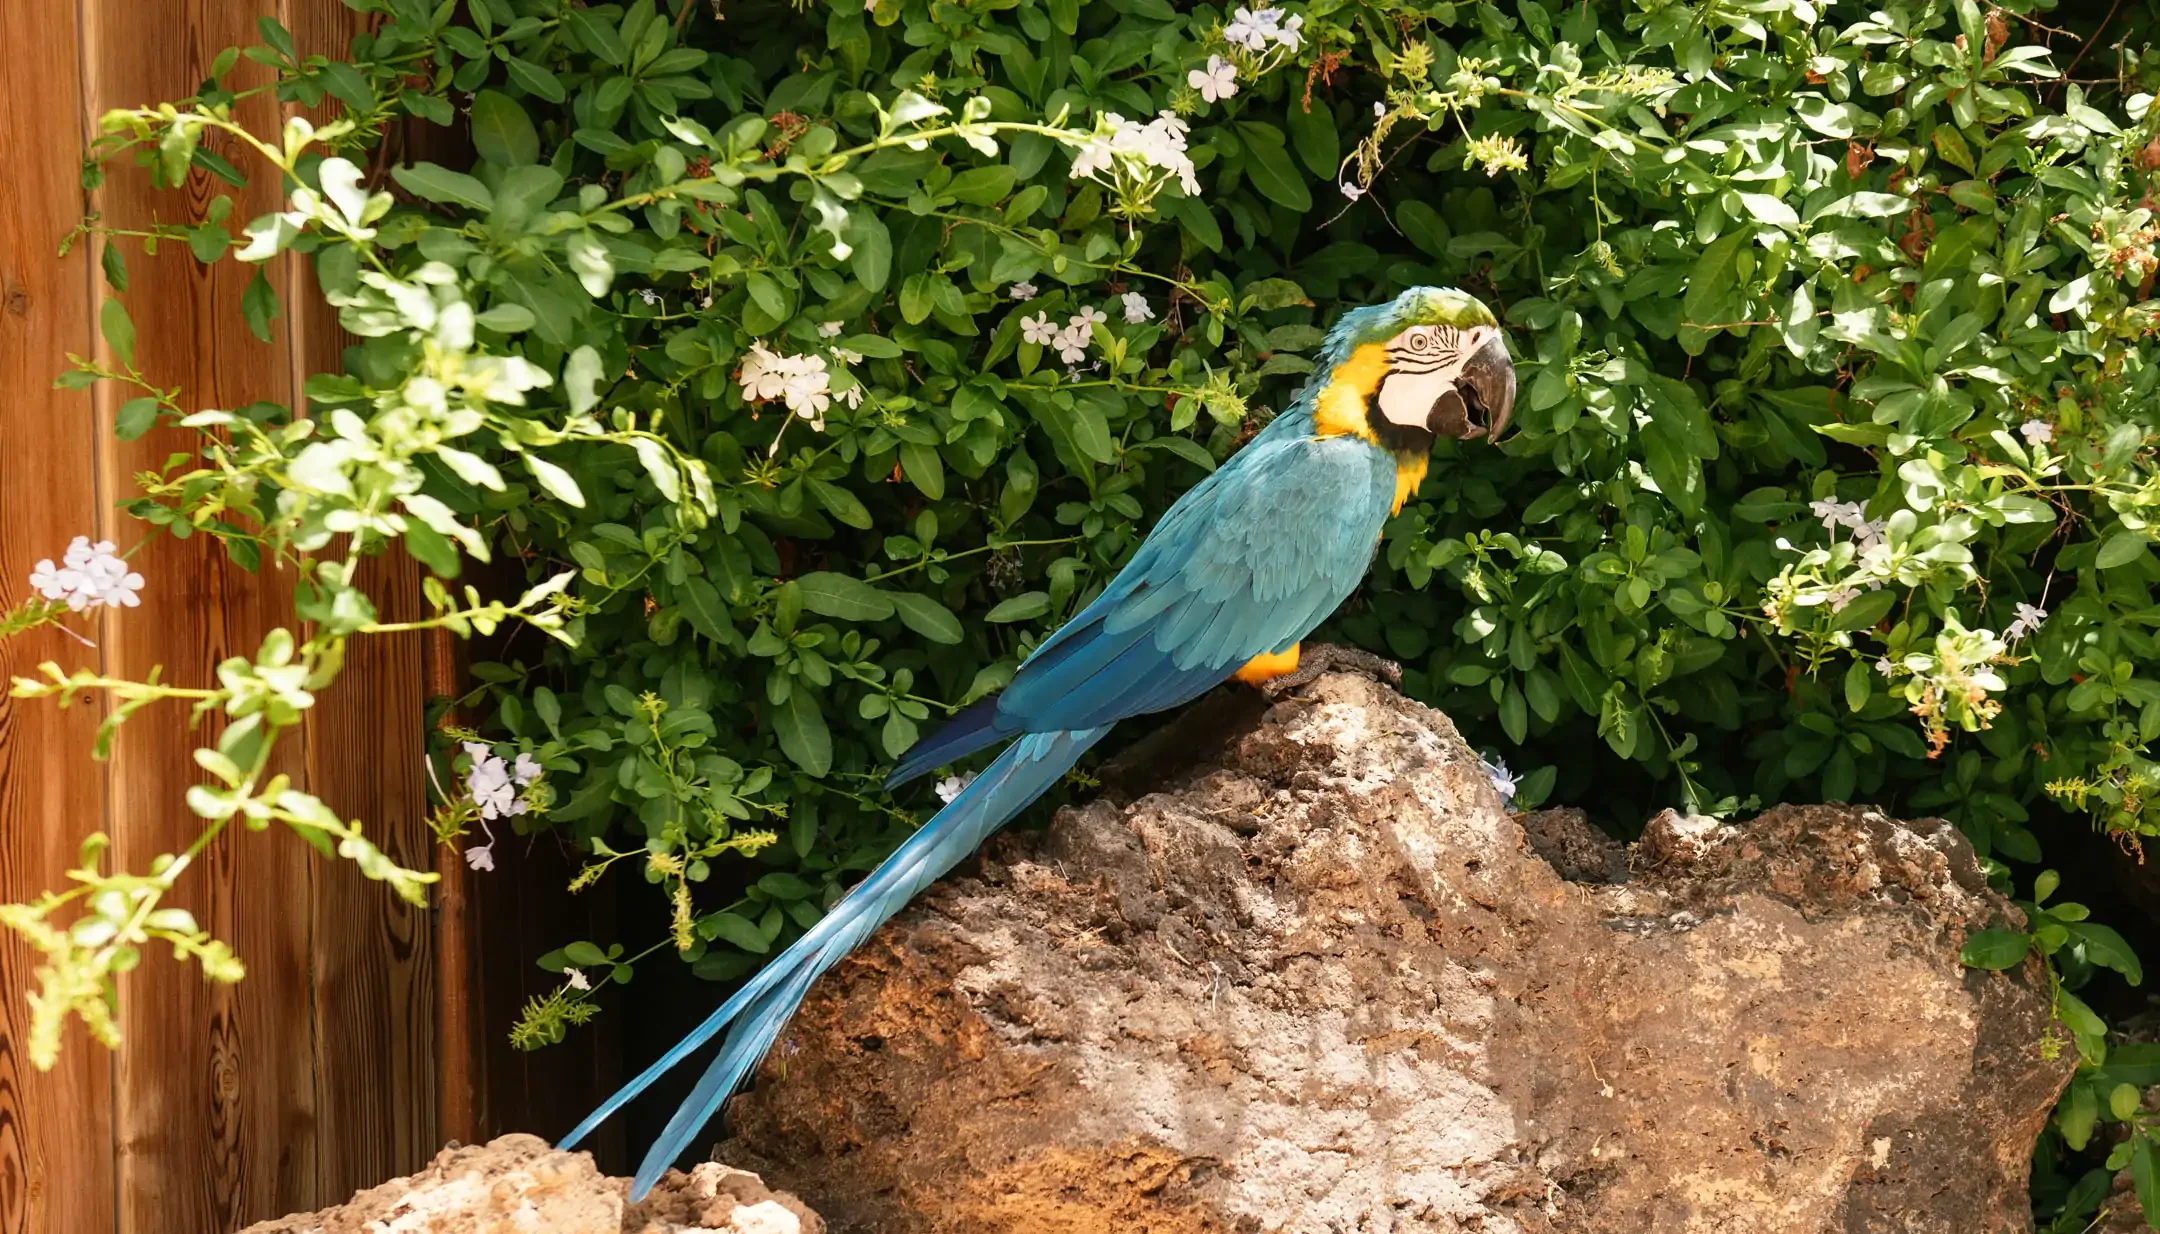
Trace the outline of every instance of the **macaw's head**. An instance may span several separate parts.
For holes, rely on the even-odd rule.
[[[1352,433],[1401,455],[1424,455],[1439,435],[1465,440],[1483,436],[1496,441],[1510,419],[1516,390],[1514,370],[1504,337],[1491,311],[1475,298],[1452,288],[1415,287],[1388,302],[1347,312],[1330,332],[1317,371],[1316,429],[1322,434]]]

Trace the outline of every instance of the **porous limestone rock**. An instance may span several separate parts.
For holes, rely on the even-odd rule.
[[[732,1117],[720,1155],[810,1199],[836,1230],[880,1234],[1364,1234],[1477,1231],[1487,1234],[1813,1234],[1818,1231],[1960,1234],[2026,1230],[2027,1155],[2071,1064],[2042,1052],[2050,1005],[2039,970],[1967,971],[1956,957],[1967,931],[2017,920],[1953,827],[1851,808],[1779,807],[1741,825],[1663,814],[1628,854],[1564,811],[1512,818],[1450,720],[1364,677],[1332,674],[1270,708],[1250,693],[1220,693],[1104,771],[1108,793],[1037,833],[1006,837],[900,917],[820,984]]]
[[[755,1175],[712,1162],[686,1173],[670,1171],[642,1203],[627,1203],[628,1179],[602,1176],[587,1153],[558,1151],[534,1135],[507,1135],[482,1146],[452,1146],[443,1150],[425,1170],[358,1193],[346,1204],[314,1213],[294,1215],[249,1227],[243,1234],[824,1234],[825,1223],[791,1195],[769,1191]]]

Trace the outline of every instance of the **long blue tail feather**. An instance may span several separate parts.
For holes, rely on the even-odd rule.
[[[931,771],[1008,738],[1013,731],[997,729],[997,698],[993,696],[981,700],[960,711],[909,748],[885,781],[886,788],[890,790]]]
[[[601,1105],[560,1142],[567,1150],[664,1074],[725,1029],[730,1030],[720,1051],[643,1160],[631,1191],[633,1200],[642,1198],[768,1051],[819,976],[1046,790],[1109,730],[1105,727],[1023,735],[936,816],[916,832],[797,941],[748,980],[695,1030]]]

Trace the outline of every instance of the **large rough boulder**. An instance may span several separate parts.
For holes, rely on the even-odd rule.
[[[2027,1154],[2070,1065],[2041,1053],[2050,1004],[2038,971],[1969,972],[1955,958],[1964,933],[2017,915],[1985,886],[1972,852],[1948,824],[1897,822],[1858,808],[1779,808],[1739,827],[1666,814],[1628,856],[1566,813],[1512,819],[1450,721],[1361,676],[1332,675],[1264,713],[1251,695],[1220,695],[1104,777],[1160,791],[1064,812],[1043,834],[1002,839],[971,875],[949,880],[824,980],[731,1118],[721,1155],[811,1199],[836,1230],[885,1234],[1512,1231],[1582,1234],[1806,1234],[1828,1230],[1966,1233],[2026,1230]]]
[[[450,1146],[422,1171],[358,1193],[347,1204],[315,1213],[294,1215],[250,1226],[243,1234],[824,1234],[825,1224],[791,1195],[771,1192],[754,1175],[711,1162],[686,1174],[671,1171],[642,1203],[626,1203],[629,1180],[601,1175],[589,1154],[558,1151],[532,1135],[508,1135],[482,1146]]]

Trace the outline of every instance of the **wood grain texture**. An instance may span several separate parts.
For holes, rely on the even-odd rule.
[[[435,1105],[438,1054],[435,1027],[437,913],[413,908],[347,863],[316,858],[314,869],[312,983],[320,1193],[328,1200],[420,1168],[440,1144]],[[307,732],[309,789],[349,819],[357,818],[392,859],[411,868],[428,868],[433,858],[426,821],[424,634],[413,632],[354,639],[338,683],[321,693]],[[290,316],[291,370],[302,383],[309,374],[342,371],[341,350],[354,340],[340,328],[306,261],[288,263],[288,286],[281,289]],[[342,55],[358,25],[357,15],[336,0],[284,0],[281,14],[302,54]],[[401,549],[364,561],[359,580],[386,621],[424,617],[418,568]],[[320,123],[336,111],[327,104],[309,116]]]
[[[309,850],[288,836],[235,831],[208,850],[174,897],[218,937],[231,941],[248,970],[238,986],[208,984],[192,967],[152,958],[124,982],[115,1103],[118,1218],[121,1232],[220,1231],[320,1203],[310,949],[312,863]],[[176,685],[205,685],[219,659],[253,656],[266,631],[291,622],[291,578],[269,567],[258,577],[233,567],[212,540],[160,538],[135,558],[147,581],[142,607],[107,620],[102,641],[113,674],[139,678],[161,665]],[[291,401],[294,381],[285,339],[259,343],[243,327],[239,302],[254,269],[228,261],[203,268],[182,248],[167,246],[156,259],[131,254],[128,302],[140,327],[136,361],[155,382],[181,387],[186,406],[230,408],[258,400]],[[254,42],[255,5],[211,0],[82,0],[86,113],[191,94],[221,47]],[[184,710],[167,707],[131,719],[116,748],[108,796],[117,860],[135,869],[190,842],[200,826],[181,801],[199,775],[188,752],[215,730],[190,731]],[[200,170],[181,191],[157,192],[139,170],[115,165],[91,203],[111,226],[197,221],[219,190]],[[101,456],[105,492],[132,492],[131,475],[194,448],[191,432],[160,429],[131,444],[113,440],[107,426]],[[277,178],[228,140],[208,143],[254,178],[233,211],[237,223],[279,205]],[[260,94],[240,106],[241,121],[265,132],[282,122],[275,99]],[[305,732],[282,742],[274,770],[304,773]],[[108,509],[103,526],[123,545],[142,534],[122,513]],[[99,396],[106,426],[120,391],[106,390]]]
[[[27,597],[26,577],[38,558],[60,556],[71,537],[96,530],[101,498],[94,482],[97,436],[89,398],[51,388],[67,352],[89,352],[91,267],[81,249],[63,261],[54,254],[83,211],[78,154],[82,141],[76,14],[72,0],[6,0],[0,11],[0,139],[7,153],[8,190],[0,195],[0,387],[8,400],[0,417],[0,604],[11,607]],[[0,932],[0,1234],[106,1234],[113,1229],[111,1057],[77,1030],[69,1032],[57,1068],[41,1074],[26,1057],[24,992],[33,986],[36,955],[9,933]],[[61,884],[82,835],[103,826],[103,774],[88,758],[99,709],[86,705],[62,711],[48,701],[0,699],[0,901],[22,901]],[[69,669],[100,666],[100,654],[51,629],[0,643],[0,679],[35,672],[38,662],[53,659]]]

